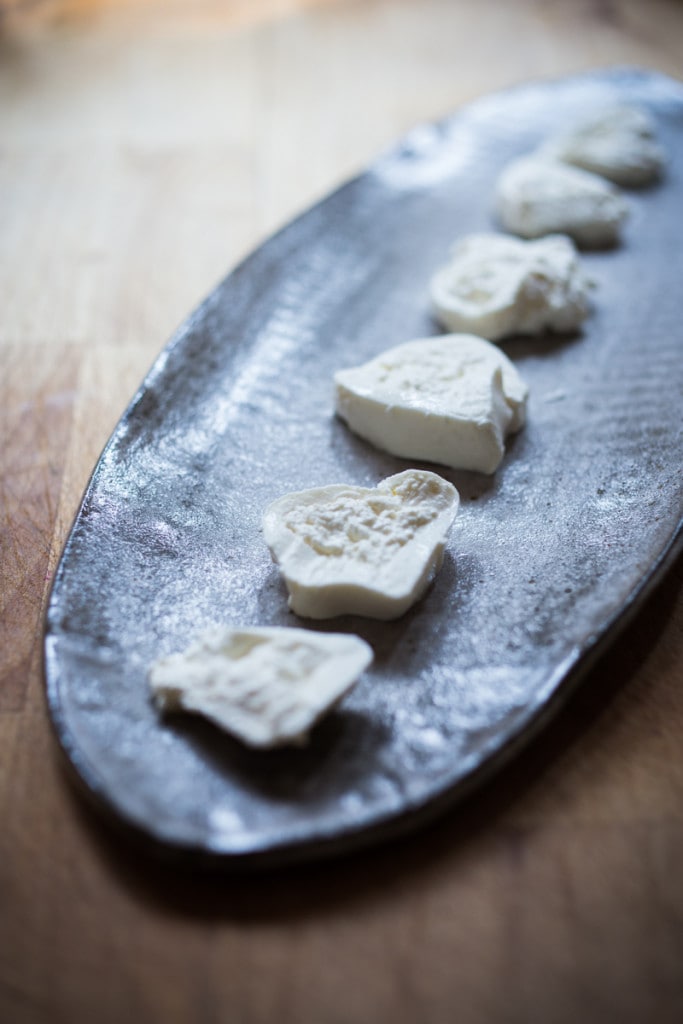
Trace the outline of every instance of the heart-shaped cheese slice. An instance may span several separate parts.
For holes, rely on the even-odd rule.
[[[390,477],[371,489],[349,485],[334,485],[286,495],[270,505],[263,516],[264,537],[284,576],[292,610],[302,616],[319,619],[350,613],[386,620],[401,616],[423,593],[442,564],[446,537],[458,509],[459,496],[452,484],[435,474],[421,470],[409,470]]]
[[[524,424],[527,389],[514,366],[501,350],[483,339],[468,334],[452,334],[408,342],[388,350],[362,366],[340,371],[335,374],[335,410],[352,430],[378,447],[398,456],[435,462],[455,468],[493,473],[503,457],[505,436],[519,429]]]
[[[150,669],[149,683],[157,705],[164,710],[185,710],[202,714],[249,746],[264,748],[305,741],[311,726],[347,693],[373,658],[372,650],[366,642],[354,635],[314,633],[306,630],[271,627],[236,629],[216,627],[205,633],[184,652],[158,660]]]
[[[537,240],[525,240],[498,233],[480,233],[464,237],[454,246],[451,261],[433,276],[430,287],[433,309],[437,319],[447,330],[469,332],[493,341],[515,334],[537,334],[546,330],[565,332],[577,330],[590,310],[589,293],[592,284],[582,270],[575,246],[569,236],[553,235]]]

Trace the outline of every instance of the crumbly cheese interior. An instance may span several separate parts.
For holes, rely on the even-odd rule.
[[[372,659],[371,649],[359,637],[333,634],[315,634],[299,629],[265,628],[238,630],[219,627],[208,631],[184,652],[157,661],[150,670],[149,682],[157,704],[165,710],[185,710],[201,713],[247,744],[266,747],[303,740],[314,723],[347,692]]]
[[[556,235],[528,241],[496,233],[482,233],[464,237],[455,245],[450,262],[433,276],[430,287],[433,311],[438,321],[448,330],[470,332],[493,341],[517,333],[536,334],[546,330],[573,331],[583,322],[590,310],[589,292],[592,284],[583,271],[573,242],[568,236]]]
[[[447,499],[443,489],[430,480],[404,481],[394,489],[380,492],[371,492],[371,496],[350,492],[335,495],[312,506],[293,507],[284,518],[286,527],[319,555],[334,558],[352,558],[368,566],[380,566],[391,553],[409,544],[420,529],[433,521],[445,506]]]
[[[289,593],[290,608],[302,617],[327,618],[342,614],[358,614],[387,620],[403,614],[422,594],[442,563],[445,539],[457,511],[459,495],[451,483],[425,470],[408,470],[382,481],[376,488],[335,485],[287,495],[270,504],[263,517],[264,537],[283,573]]]

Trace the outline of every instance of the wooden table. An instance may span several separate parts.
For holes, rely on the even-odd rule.
[[[481,93],[529,78],[614,63],[639,63],[676,75],[683,67],[683,6],[671,0],[556,3],[537,0],[380,0],[311,4],[291,0],[132,4],[4,0],[0,36],[0,405],[2,480],[2,646],[0,657],[0,1019],[7,1024],[148,1022],[212,1024],[403,1022],[670,1022],[683,1020],[683,707],[681,567],[673,571],[616,648],[601,661],[561,718],[501,777],[463,809],[408,841],[340,862],[254,878],[194,877],[141,860],[88,810],[68,785],[45,713],[41,673],[41,614],[51,574],[94,461],[135,387],[175,326],[237,259],[276,227],[361,166],[414,122],[439,116]]]

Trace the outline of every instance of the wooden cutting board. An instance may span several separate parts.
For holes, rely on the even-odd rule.
[[[0,678],[0,1019],[15,1022],[70,1021],[285,1021],[675,1021],[683,1015],[683,820],[680,565],[616,649],[599,665],[565,715],[517,765],[463,811],[415,840],[346,862],[250,881],[192,878],[142,862],[95,819],[68,786],[45,716],[40,665],[41,611],[59,551],[98,453],[147,368],[176,325],[237,259],[280,224],[358,168],[415,123],[441,116],[475,96],[518,81],[612,63],[638,63],[676,75],[683,66],[683,8],[672,0],[576,4],[426,2],[163,4],[5,4],[0,33],[0,452],[3,519]]]

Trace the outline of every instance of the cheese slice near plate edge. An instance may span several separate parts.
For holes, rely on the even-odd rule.
[[[372,648],[360,638],[352,635],[319,633],[301,629],[277,627],[256,627],[236,629],[218,626],[204,632],[186,651],[157,660],[149,670],[149,684],[156,704],[163,711],[184,710],[201,714],[249,746],[263,748],[305,742],[310,728],[348,692],[373,658]]]

